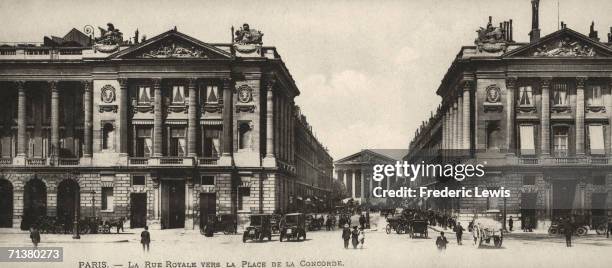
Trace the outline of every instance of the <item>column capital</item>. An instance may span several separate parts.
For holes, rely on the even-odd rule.
[[[57,85],[58,85],[59,81],[55,80],[49,80],[48,83],[50,88],[52,92],[56,92],[60,90],[59,89]]]
[[[471,80],[464,80],[460,83],[462,83],[462,87],[463,91],[471,91],[473,89],[475,82]]]
[[[192,77],[191,78],[187,78],[188,83],[188,87],[196,87],[198,80],[198,78]]]
[[[126,78],[121,78],[117,79],[119,83],[121,89],[126,89],[128,84],[128,79]]]
[[[510,77],[506,77],[506,88],[515,88],[518,79],[517,77],[509,76]]]
[[[161,87],[161,83],[162,79],[160,78],[151,78],[152,83],[154,88],[157,88]]]
[[[25,87],[26,81],[24,80],[16,80],[18,81],[14,81],[15,86],[16,86],[19,91],[23,91]]]
[[[589,78],[586,77],[576,77],[576,84],[577,88],[584,88],[586,80]]]
[[[275,80],[277,79],[273,77],[269,77],[271,78],[266,79],[265,86],[267,91],[273,91],[274,89],[274,87],[277,81]]]
[[[540,77],[540,86],[543,88],[547,88],[549,87],[552,80],[552,77]]]
[[[84,91],[91,91],[92,85],[92,80],[82,80],[80,81],[82,86],[83,86]]]

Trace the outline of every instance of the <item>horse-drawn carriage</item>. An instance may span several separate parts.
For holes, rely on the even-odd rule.
[[[397,234],[401,234],[406,232],[408,228],[408,222],[404,217],[400,216],[393,216],[387,218],[387,224],[385,228],[386,233],[389,234],[394,230]]]
[[[426,220],[417,219],[409,221],[408,227],[408,231],[410,236],[410,238],[416,238],[417,236],[423,238],[428,238],[428,223]]]
[[[500,210],[487,210],[482,218],[474,218],[473,228],[472,226],[473,245],[477,248],[481,247],[484,242],[488,244],[493,240],[494,246],[498,248],[502,247],[503,237],[503,230],[502,225],[499,220],[500,218]]]
[[[307,214],[306,217],[306,225],[309,231],[321,230],[321,229],[324,225],[324,219],[322,215],[318,215],[313,213],[311,214]]]

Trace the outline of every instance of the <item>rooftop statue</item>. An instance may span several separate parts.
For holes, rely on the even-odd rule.
[[[100,36],[94,39],[95,44],[94,46],[97,51],[103,52],[107,53],[116,51],[123,42],[123,34],[117,29],[116,29],[112,23],[107,23],[107,28],[106,30],[101,27],[98,27],[100,32]]]
[[[250,28],[249,24],[245,23],[244,23],[242,27],[238,30],[235,32],[235,36],[234,41],[239,44],[257,44],[261,45],[262,43],[262,39],[263,35],[264,34],[259,31],[254,29],[250,29]]]
[[[487,52],[497,52],[505,50],[507,42],[505,39],[505,34],[502,28],[493,26],[490,16],[486,28],[480,27],[480,29],[476,31],[478,33],[478,37],[476,38],[475,43],[478,47],[479,51],[483,50]]]

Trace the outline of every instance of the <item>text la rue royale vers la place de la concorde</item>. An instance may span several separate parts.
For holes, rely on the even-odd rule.
[[[422,177],[434,178],[439,176],[452,177],[458,181],[462,181],[467,178],[474,177],[482,178],[485,174],[483,164],[460,164],[456,165],[448,164],[426,164],[423,162],[419,164],[411,164],[406,161],[402,162],[398,161],[394,164],[378,164],[373,166],[373,174],[372,179],[378,182],[382,181],[386,177],[398,176],[407,178],[414,182],[419,176]],[[418,194],[416,189],[402,186],[398,189],[392,189],[386,190],[379,186],[372,189],[373,196],[379,198],[383,197],[398,198],[425,197],[461,198],[466,197],[510,197],[510,190],[500,187],[497,189],[479,189],[479,187],[470,188],[462,187],[459,189],[449,189],[447,186],[442,189],[430,189],[427,187],[418,187]]]

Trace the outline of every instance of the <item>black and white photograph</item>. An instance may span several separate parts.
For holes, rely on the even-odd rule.
[[[0,267],[141,268],[202,268],[521,267],[611,267],[612,261],[612,4],[610,0],[178,0],[172,1],[152,0],[1,0],[0,9]]]

